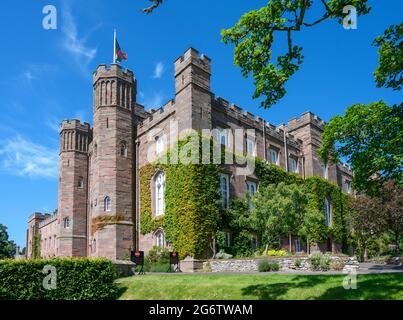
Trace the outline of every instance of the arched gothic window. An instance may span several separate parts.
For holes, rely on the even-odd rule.
[[[158,230],[155,234],[155,246],[162,248],[166,247],[165,246],[165,236],[163,231],[162,230]]]
[[[329,198],[328,195],[325,199],[325,214],[326,222],[326,226],[330,226],[331,224],[331,203]]]
[[[111,200],[109,196],[106,196],[104,199],[104,211],[107,212],[111,211]]]

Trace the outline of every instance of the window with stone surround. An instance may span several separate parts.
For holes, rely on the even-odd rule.
[[[225,232],[224,233],[224,243],[225,247],[231,247],[231,233],[227,231]]]
[[[84,188],[84,177],[80,176],[78,180],[78,188]]]
[[[270,148],[268,154],[268,158],[270,163],[273,164],[278,165],[279,156],[279,152],[278,149],[272,148]]]
[[[256,154],[256,146],[255,139],[251,138],[252,137],[247,137],[246,140],[246,155],[254,157]]]
[[[155,214],[156,216],[160,216],[164,214],[165,210],[165,174],[164,172],[160,172],[156,175],[155,180]]]
[[[228,129],[220,128],[220,127],[216,130],[218,130],[218,134],[217,141],[223,146],[227,147],[229,146],[228,139]]]
[[[127,157],[128,151],[127,143],[124,141],[122,141],[120,145],[120,155],[123,157]]]
[[[351,181],[349,180],[345,180],[345,192],[347,193],[351,193]]]
[[[331,225],[331,202],[329,196],[326,196],[325,201],[324,208],[325,206],[325,218],[326,226],[330,227]]]
[[[292,157],[290,159],[290,172],[294,173],[298,173],[298,162],[296,158]]]
[[[111,210],[111,200],[109,196],[106,196],[104,199],[104,211],[106,212],[110,212]]]
[[[156,154],[158,154],[158,155],[162,153],[165,149],[165,145],[164,141],[163,136],[160,135],[155,138],[156,144]]]
[[[326,163],[322,163],[322,176],[326,179],[328,179],[328,164]]]
[[[71,222],[69,217],[65,217],[63,220],[63,225],[64,229],[69,229],[71,226]]]
[[[154,236],[155,240],[154,242],[155,246],[162,248],[165,248],[165,236],[163,231],[161,230],[157,230]]]
[[[222,208],[224,209],[228,209],[229,207],[229,176],[226,174],[221,174],[220,177],[220,186],[221,200]]]

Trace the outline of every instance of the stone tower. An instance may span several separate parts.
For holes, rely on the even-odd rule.
[[[184,129],[192,128],[196,130],[203,129],[211,129],[211,88],[210,84],[211,72],[211,59],[202,54],[200,57],[199,52],[193,48],[189,48],[184,54],[175,61],[174,65],[175,87],[176,98],[175,99],[177,118],[182,120],[180,122],[179,133]]]
[[[87,122],[82,124],[79,120],[74,119],[70,122],[66,120],[61,123],[60,140],[59,177],[58,196],[58,212],[59,234],[57,238],[58,246],[57,256],[78,257],[87,255],[87,208],[88,186],[88,148],[92,138],[92,131],[90,126]]]
[[[90,196],[90,236],[89,255],[119,259],[128,255],[133,247],[134,229],[134,216],[135,148],[135,127],[134,112],[136,100],[136,80],[131,71],[122,69],[118,64],[112,64],[109,69],[104,65],[100,65],[93,75],[94,105],[94,139],[92,144],[91,161]]]

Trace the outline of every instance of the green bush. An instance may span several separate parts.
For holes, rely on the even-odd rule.
[[[114,281],[117,276],[115,269],[111,261],[106,259],[67,258],[59,259],[39,260],[6,260],[0,261],[0,300],[109,300],[117,298],[118,294],[118,288]],[[48,290],[44,288],[43,283],[48,284],[47,277],[50,272],[44,272],[44,266],[50,266],[55,268],[56,274],[56,288]]]
[[[272,262],[271,265],[271,271],[278,271],[280,270],[280,266],[278,262]]]
[[[259,262],[258,267],[258,271],[261,272],[267,272],[271,270],[271,266],[269,262],[270,261],[264,260],[263,260]]]
[[[309,257],[309,263],[312,270],[317,271],[315,270],[320,270],[322,254],[319,252],[314,252],[316,253],[312,253]]]
[[[144,265],[144,271],[147,272],[165,272],[168,270],[169,266],[169,251],[166,249],[154,246],[151,250],[150,250],[145,258]]]
[[[327,254],[323,255],[323,254],[319,252],[314,252],[316,253],[312,253],[309,257],[309,260],[310,266],[312,270],[317,271],[321,270],[322,271],[326,271],[330,270],[331,256]]]
[[[302,265],[302,260],[301,259],[297,259],[294,261],[294,265],[296,268],[300,268]]]
[[[320,268],[322,271],[326,271],[330,270],[331,256],[327,254],[323,255],[322,256],[320,262]]]
[[[279,263],[274,261],[263,260],[259,262],[258,267],[258,271],[261,272],[279,271],[280,267]]]

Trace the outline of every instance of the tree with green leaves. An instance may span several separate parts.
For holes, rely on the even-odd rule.
[[[346,157],[354,172],[353,185],[356,190],[365,192],[375,196],[386,181],[392,180],[401,185],[403,178],[403,109],[403,104],[390,107],[383,101],[367,104],[355,104],[348,108],[343,116],[334,116],[325,128],[322,140],[323,144],[319,153],[324,162],[337,162]]]
[[[391,88],[395,90],[400,90],[402,86],[403,58],[403,23],[396,25],[392,25],[385,31],[383,35],[376,38],[373,44],[379,48],[379,65],[374,74],[377,86],[382,87]]]
[[[271,185],[262,188],[253,196],[251,201],[253,208],[251,216],[252,226],[257,230],[265,244],[265,254],[270,245],[278,240],[282,236],[286,234],[290,236],[298,233],[302,225],[307,205],[307,200],[306,191],[303,186],[295,184],[286,184],[282,182],[277,185]]]
[[[16,245],[14,241],[10,241],[6,226],[2,224],[0,224],[0,259],[13,258],[15,254],[16,250]]]

